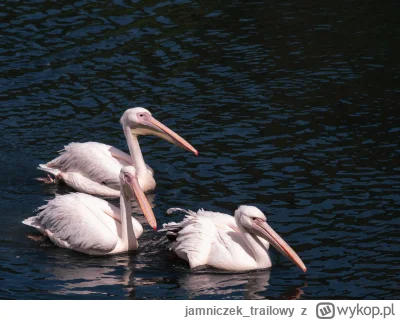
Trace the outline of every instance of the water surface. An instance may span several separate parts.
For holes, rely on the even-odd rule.
[[[0,95],[1,101],[0,138],[0,299],[112,298],[121,299],[290,299],[359,298],[378,299],[399,298],[400,119],[399,32],[397,4],[350,1],[340,4],[324,1],[315,6],[306,1],[161,1],[78,1],[72,2],[34,1],[6,1],[0,4]],[[46,241],[34,241],[28,238],[39,234],[21,223],[56,193],[70,192],[67,188],[39,184],[34,178],[42,175],[35,167],[55,157],[58,150],[71,141],[99,141],[126,150],[126,144],[118,121],[125,109],[136,106],[148,108],[156,117],[191,142],[200,152],[199,158],[156,138],[143,137],[140,141],[147,163],[155,170],[158,187],[151,197],[159,224],[183,218],[183,214],[166,215],[169,207],[200,208],[231,213],[241,204],[254,204],[267,214],[270,223],[300,255],[309,270],[304,274],[283,257],[273,252],[274,267],[270,270],[238,274],[221,273],[213,270],[191,271],[186,263],[170,258],[163,237],[147,227],[137,254],[108,257],[92,257],[58,248]]]

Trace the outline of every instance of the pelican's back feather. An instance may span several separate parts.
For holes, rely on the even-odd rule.
[[[45,234],[55,243],[61,247],[72,249],[90,254],[92,251],[108,253],[117,245],[118,237],[116,233],[111,230],[108,223],[117,223],[114,219],[104,213],[102,207],[106,201],[86,194],[78,193],[72,193],[67,195],[57,196],[45,205],[39,208],[40,212],[35,216],[24,220],[23,223],[36,228],[40,231]],[[105,219],[111,220],[104,224]]]
[[[188,213],[180,223],[170,222],[172,223],[163,224],[163,229],[158,231],[167,231],[170,237],[173,235],[176,236],[175,240],[171,245],[170,250],[174,251],[179,257],[189,262],[191,268],[199,266],[206,265],[213,241],[213,237],[215,232],[215,227],[211,219],[199,216],[198,214],[192,211],[185,211]]]
[[[99,183],[103,183],[112,188],[119,189],[119,174],[121,167],[129,164],[121,159],[114,158],[112,152],[117,150],[122,159],[123,152],[111,146],[95,142],[77,143],[73,142],[65,146],[58,157],[46,164],[47,167],[59,170],[63,172],[77,172]],[[130,156],[125,154],[125,158]]]

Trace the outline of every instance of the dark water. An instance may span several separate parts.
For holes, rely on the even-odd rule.
[[[265,298],[272,299],[360,298],[377,299],[399,298],[400,122],[399,5],[382,2],[347,1],[340,4],[325,0],[316,5],[306,1],[287,2],[277,1],[83,1],[5,1],[0,4],[0,100],[0,209],[0,298],[13,299],[59,298],[176,299],[190,298],[221,299]],[[34,178],[41,175],[35,166],[53,158],[63,145],[72,141],[99,141],[127,150],[118,120],[126,108],[145,106],[160,120],[189,140],[200,152],[199,158],[156,138],[140,139],[146,161],[155,171],[158,185],[153,201],[159,224],[182,218],[182,214],[166,215],[168,207],[197,208],[231,212],[241,204],[254,204],[267,213],[270,223],[295,249],[308,267],[306,275],[276,253],[272,270],[233,275],[210,270],[194,272],[184,263],[170,258],[164,241],[147,227],[136,254],[96,258],[57,248],[47,242],[30,240],[27,236],[39,234],[20,223],[55,193],[69,191],[39,184]]]

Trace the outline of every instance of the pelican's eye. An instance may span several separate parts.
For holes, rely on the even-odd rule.
[[[258,219],[256,217],[252,217],[253,222],[254,221]]]
[[[133,182],[132,181],[132,176],[131,175],[126,173],[124,176],[125,176],[125,181],[129,183]]]

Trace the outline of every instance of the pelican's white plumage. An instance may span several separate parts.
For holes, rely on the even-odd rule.
[[[39,165],[39,169],[46,171],[56,176],[56,181],[63,181],[69,186],[78,191],[101,196],[110,197],[118,197],[120,193],[119,188],[119,172],[123,166],[133,165],[129,155],[112,146],[96,142],[77,143],[73,142],[65,146],[61,152],[60,156],[44,165],[44,164]],[[153,178],[153,170],[147,166],[148,174],[142,174],[139,181],[144,191],[152,190],[155,186],[155,181]]]
[[[235,212],[235,217],[223,213],[200,210],[197,213],[176,208],[170,209],[170,211],[181,210],[188,213],[180,223],[171,222],[163,225],[163,229],[158,231],[167,231],[167,237],[175,239],[170,248],[179,257],[189,262],[191,268],[206,265],[225,270],[236,271],[242,271],[268,268],[272,265],[268,252],[270,242],[282,253],[287,256],[306,272],[306,268],[297,254],[267,225],[265,216],[257,207],[247,206],[240,206]]]
[[[58,246],[90,254],[93,251],[105,254],[113,250],[116,246],[118,241],[118,237],[121,233],[120,212],[118,208],[104,200],[93,196],[81,193],[73,193],[65,195],[58,195],[52,200],[45,205],[39,208],[40,212],[37,216],[31,217],[23,221],[23,223],[36,228],[44,234],[48,236],[50,240]],[[136,238],[139,238],[143,231],[141,225],[132,216],[132,221]],[[115,216],[114,218],[104,212],[109,212]]]
[[[156,135],[187,150],[193,152],[197,155],[197,150],[192,147],[189,143],[174,132],[155,119],[148,110],[138,107],[126,110],[120,120],[127,142],[130,151],[130,155],[114,147],[104,144],[95,142],[75,143],[71,143],[65,146],[61,152],[60,156],[45,164],[41,164],[38,169],[48,172],[56,177],[55,181],[63,181],[69,186],[78,191],[91,194],[108,197],[119,197],[119,173],[122,167],[130,165],[134,166],[137,172],[139,183],[143,191],[148,191],[154,189],[156,185],[153,175],[153,171],[144,161],[143,156],[138,141],[138,135]],[[48,183],[53,182],[52,177],[38,179]]]
[[[136,198],[149,224],[156,228],[155,218],[150,206],[137,181],[135,169],[131,166],[122,168],[120,176],[121,182],[121,194],[120,199],[121,209],[102,199],[84,193],[74,193],[63,195],[58,195],[43,206],[39,208],[39,213],[35,216],[26,219],[22,222],[37,229],[59,247],[70,249],[93,255],[102,255],[118,253],[138,249],[137,239],[142,235],[143,229],[140,223],[130,215],[130,198]]]

